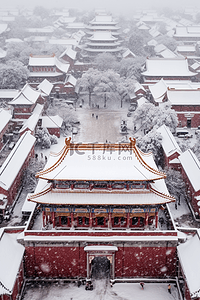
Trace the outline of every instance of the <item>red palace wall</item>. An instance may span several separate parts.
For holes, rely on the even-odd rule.
[[[59,139],[60,135],[60,128],[47,128],[48,131],[50,135],[56,135]]]
[[[21,290],[23,283],[24,278],[23,269],[23,262],[22,262],[20,267],[18,275],[16,279],[14,287],[12,293],[12,300],[14,300],[18,298],[18,295],[20,295]]]
[[[193,117],[191,119],[191,127],[193,128],[197,128],[200,124],[200,111],[199,113],[195,113]],[[177,112],[178,121],[181,122],[181,126],[183,127],[187,127],[187,117],[185,117],[184,113],[181,114]]]
[[[167,240],[170,236],[165,233],[166,241],[145,241],[145,238],[139,242],[134,241],[128,242],[115,242],[107,244],[115,246],[119,249],[115,253],[115,278],[129,278],[145,276],[146,277],[157,277],[176,276],[176,263],[177,259],[176,250],[177,245],[176,240],[172,242]],[[26,250],[25,255],[25,268],[27,277],[52,277],[56,278],[87,277],[87,255],[84,249],[85,246],[96,245],[106,245],[103,242],[99,243],[90,242],[72,242],[68,243],[66,238],[66,242],[58,242],[54,241],[50,242],[35,242],[29,241],[25,246]],[[106,233],[106,236],[110,235],[112,236],[118,234]],[[88,236],[91,234],[85,232],[84,235]],[[128,236],[135,234],[131,232]],[[105,234],[100,233],[100,237]],[[57,235],[55,231],[53,235]],[[143,235],[141,232],[139,235]],[[127,235],[123,233],[124,236]]]
[[[27,157],[23,165],[17,175],[14,181],[8,191],[3,189],[4,188],[0,187],[0,193],[1,193],[7,196],[8,201],[8,205],[12,205],[18,192],[20,187],[21,187],[21,184],[23,173],[27,167],[29,162],[29,159],[32,157],[34,157],[34,145],[31,150],[27,156]]]
[[[7,124],[0,133],[0,150],[1,150],[4,144],[3,141],[3,136],[6,132],[8,129],[9,122],[8,124],[7,122]]]

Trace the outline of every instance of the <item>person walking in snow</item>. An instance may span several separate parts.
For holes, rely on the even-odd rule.
[[[140,285],[143,290],[144,288],[144,283],[142,282],[140,282]]]
[[[171,286],[172,285],[168,284],[168,291],[171,295]]]

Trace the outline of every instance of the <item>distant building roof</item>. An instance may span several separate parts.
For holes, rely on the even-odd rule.
[[[163,125],[157,129],[157,133],[158,131],[160,133],[162,137],[162,141],[161,143],[166,156],[168,157],[175,153],[176,152],[180,154],[182,153],[182,152],[179,146],[170,130],[166,125]]]
[[[69,56],[72,60],[75,60],[76,58],[77,52],[75,51],[70,47],[69,47],[60,55],[60,59],[61,58],[65,55]]]
[[[24,41],[18,38],[9,38],[11,39],[7,39],[6,38],[5,43],[20,43]]]
[[[199,105],[200,107],[200,89],[198,90],[184,90],[172,89],[168,88],[167,93],[167,97],[169,101],[172,105]]]
[[[42,121],[42,123],[41,127],[44,128],[61,128],[63,121],[63,120],[60,116],[56,115],[57,116],[43,116],[41,117]]]
[[[29,58],[29,66],[56,66],[61,72],[66,73],[67,73],[69,68],[69,64],[65,63],[63,63],[57,59],[55,55],[51,55],[41,56],[31,55]]]
[[[12,117],[12,115],[7,111],[3,109],[1,109],[0,112],[0,134],[2,131],[11,119]]]
[[[106,32],[107,31],[103,32],[94,32],[94,33],[91,38],[90,36],[88,39],[92,41],[117,41],[118,39],[113,36],[111,32]]]
[[[160,52],[159,55],[164,58],[176,58],[177,56],[174,52],[167,48],[166,49]]]
[[[74,38],[66,38],[60,39],[53,38],[49,39],[49,44],[52,44],[57,45],[57,44],[61,45],[66,46],[66,47],[71,45],[73,46],[77,46],[79,42]]]
[[[176,58],[169,59],[163,58],[147,58],[146,63],[146,71],[143,72],[142,75],[147,76],[155,76],[182,77],[186,77],[184,76],[190,77],[195,75],[198,73],[194,73],[188,70],[188,62],[186,58],[182,58],[178,57]]]
[[[137,100],[138,107],[142,106],[143,104],[148,103],[148,100],[146,98],[142,97],[138,99]]]
[[[14,181],[19,172],[23,165],[36,140],[36,138],[32,135],[31,135],[30,131],[26,131],[20,138],[13,149],[10,153],[7,158],[4,162],[0,169],[0,185],[4,190],[8,190]]]
[[[156,40],[152,39],[147,43],[149,46],[156,46],[158,43]]]
[[[176,49],[177,52],[196,52],[196,47],[193,45],[178,45]]]
[[[76,85],[77,79],[73,76],[71,74],[66,78],[65,82],[65,86],[67,84],[72,86],[73,87]]]
[[[190,149],[186,151],[179,156],[179,159],[184,170],[195,192],[199,191],[200,189],[200,180],[199,182],[200,174],[200,163],[196,156],[192,151],[191,149]]]
[[[37,87],[37,91],[38,90],[46,95],[47,95],[49,96],[53,88],[53,84],[50,82],[45,78]]]
[[[38,98],[40,97],[41,93],[33,88],[27,83],[12,101],[9,102],[9,104],[14,105],[31,105],[35,104]]]
[[[19,92],[19,90],[13,89],[0,89],[0,99],[12,99],[16,97]]]
[[[158,102],[162,102],[163,99],[166,94],[167,90],[167,86],[164,80],[162,78],[161,80],[154,84],[155,85],[151,85],[150,84],[149,89],[154,99],[154,101]]]
[[[126,49],[124,53],[123,51],[122,57],[125,58],[128,56],[136,57],[135,56],[135,55],[130,49]]]
[[[31,132],[34,131],[40,116],[42,114],[43,106],[44,105],[37,104],[33,112],[32,111],[32,115],[27,119],[25,119],[24,123],[21,129],[20,129],[19,133],[25,132],[26,130],[30,130]]]
[[[159,53],[167,48],[165,45],[161,44],[156,44],[155,48],[154,46],[154,51],[157,53]]]
[[[174,37],[181,37],[183,38],[188,37],[192,38],[199,37],[200,39],[200,26],[198,25],[194,25],[196,26],[178,26],[176,27],[176,31],[174,35]]]

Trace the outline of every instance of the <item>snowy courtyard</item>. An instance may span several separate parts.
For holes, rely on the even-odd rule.
[[[177,289],[171,283],[172,291],[171,295],[168,291],[168,283],[146,283],[143,291],[138,283],[115,283],[112,288],[110,286],[106,286],[105,280],[99,280],[94,282],[94,291],[86,291],[83,285],[78,288],[76,284],[51,284],[35,285],[31,284],[26,286],[24,300],[36,300],[40,299],[45,300],[53,300],[58,299],[62,300],[122,300],[172,300],[173,299],[178,300],[179,298]]]

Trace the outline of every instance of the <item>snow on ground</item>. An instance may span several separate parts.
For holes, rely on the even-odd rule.
[[[191,214],[191,213],[187,204],[184,198],[185,197],[181,197],[180,205],[177,204],[177,210],[175,207],[175,203],[169,203],[168,205],[174,219],[175,221],[178,217],[179,218],[183,215]]]
[[[59,298],[59,300],[124,300],[164,300],[177,300],[179,299],[177,290],[172,283],[171,285],[172,289],[172,294],[168,294],[167,283],[146,283],[143,291],[138,283],[115,283],[112,288],[108,285],[107,287],[104,280],[99,280],[94,283],[94,291],[86,291],[84,286],[80,286],[79,288],[74,284],[62,284],[64,285],[56,284],[52,284],[32,286],[27,286],[25,294],[23,300],[36,300],[40,299],[45,300],[55,300]]]

